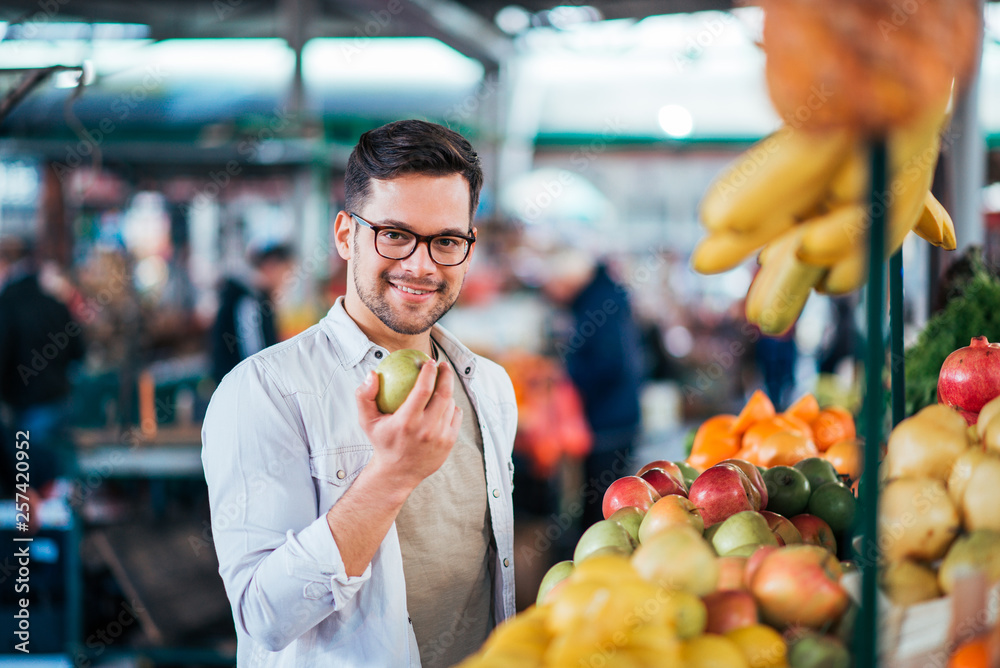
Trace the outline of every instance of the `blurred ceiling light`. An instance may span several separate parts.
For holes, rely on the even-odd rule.
[[[530,13],[522,7],[515,5],[509,5],[499,10],[495,16],[494,21],[497,27],[506,34],[515,35],[522,33],[531,26],[532,18]]]
[[[661,107],[658,113],[658,120],[661,127],[668,136],[675,138],[683,138],[688,136],[692,133],[693,127],[693,121],[691,113],[684,107],[679,105],[672,104]]]
[[[80,85],[82,78],[82,84],[86,86],[93,83],[95,76],[95,72],[93,64],[90,60],[84,60],[80,67],[66,70],[56,73],[53,79],[53,85],[57,88],[73,88]]]
[[[38,21],[28,21],[21,23],[8,23],[5,27],[4,40],[41,40],[45,41],[60,40],[101,40],[144,39],[150,36],[150,28],[147,24],[127,23],[101,23]]]
[[[602,15],[596,8],[589,6],[584,5],[580,6],[558,6],[546,12],[540,13],[547,17],[548,24],[557,29],[564,30],[578,24],[596,22],[604,19]]]
[[[603,16],[599,10],[594,7],[585,5],[575,6],[560,5],[548,10],[532,13],[517,5],[510,5],[498,11],[494,19],[497,26],[504,32],[511,35],[518,35],[532,27],[539,28],[549,27],[559,30],[566,30],[580,24],[599,22],[603,20]]]

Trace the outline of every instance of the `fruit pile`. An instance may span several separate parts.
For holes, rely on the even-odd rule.
[[[700,472],[725,459],[738,458],[762,467],[791,466],[805,458],[820,457],[831,462],[839,474],[856,481],[860,474],[860,453],[853,416],[846,409],[836,406],[821,408],[813,395],[805,394],[779,415],[765,393],[757,390],[738,415],[717,415],[705,421],[696,431],[688,463]]]
[[[968,426],[961,413],[942,404],[932,405],[899,424],[890,434],[886,458],[882,465],[883,488],[878,511],[880,542],[884,561],[881,582],[884,591],[894,603],[903,607],[952,593],[957,573],[973,568],[982,571],[990,583],[1000,582],[1000,396],[983,406],[976,425]]]
[[[579,539],[572,560],[555,564],[543,578],[535,605],[497,629],[480,651],[461,665],[465,668],[488,666],[667,666],[748,668],[826,666],[847,668],[850,658],[845,643],[852,633],[853,605],[840,579],[845,567],[838,559],[834,528],[817,511],[841,527],[849,525],[855,498],[828,461],[815,457],[798,462],[796,467],[775,467],[784,475],[774,475],[738,458],[719,462],[699,474],[683,462],[655,461],[611,483],[603,498],[604,519],[590,526]],[[789,518],[765,509],[776,507],[795,514]]]

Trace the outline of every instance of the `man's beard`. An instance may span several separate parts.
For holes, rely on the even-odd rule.
[[[385,287],[381,294],[378,290],[378,281],[371,286],[366,285],[362,282],[358,263],[354,263],[353,271],[354,283],[361,301],[381,322],[394,332],[404,335],[418,335],[428,330],[451,309],[458,299],[458,293],[448,302],[440,298],[429,313],[418,320],[406,319],[406,315],[401,316],[392,309],[384,298],[385,291],[393,289],[389,284],[393,277],[386,271],[377,276]],[[448,283],[442,282],[438,284],[423,286],[417,285],[422,289],[434,289],[444,296]],[[358,257],[358,249],[356,244],[354,250],[355,257]]]

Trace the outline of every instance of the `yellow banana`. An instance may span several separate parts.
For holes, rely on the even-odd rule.
[[[829,185],[829,199],[832,205],[866,202],[870,187],[870,155],[867,142],[855,142],[844,161],[833,177]]]
[[[712,232],[700,241],[692,254],[691,264],[695,271],[704,274],[713,274],[725,272],[737,266],[747,259],[751,254],[794,225],[796,221],[789,217],[780,223],[756,230],[746,234],[742,234],[728,231]]]
[[[931,192],[926,193],[923,209],[913,232],[933,245],[940,247],[946,250],[955,250],[957,243],[953,221],[941,203],[935,198]]]
[[[826,193],[829,182],[843,162],[854,142],[847,130],[835,130],[820,134],[798,130],[786,125],[753,146],[725,169],[709,188],[700,206],[700,218],[710,231],[726,230],[744,233],[781,224],[788,218],[800,216],[814,208]]]
[[[796,252],[797,259],[816,266],[829,267],[845,257],[855,248],[866,243],[869,223],[866,206],[855,203],[842,205],[825,214],[806,221],[802,225],[804,231],[801,242]]]
[[[831,267],[824,278],[816,286],[817,292],[832,295],[843,295],[854,291],[863,285],[867,276],[867,266],[868,258],[866,245],[863,245],[850,253]]]
[[[801,262],[795,256],[795,250],[801,241],[803,230],[797,226],[781,237],[769,254],[767,262],[762,267],[749,288],[746,303],[747,319],[758,326],[764,334],[774,336],[784,334],[796,321],[809,296],[811,290],[826,273],[826,269]]]

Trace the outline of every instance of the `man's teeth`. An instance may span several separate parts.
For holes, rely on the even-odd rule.
[[[395,286],[401,290],[408,293],[416,295],[421,295],[426,294],[431,291],[424,291],[412,289],[402,286]]]

